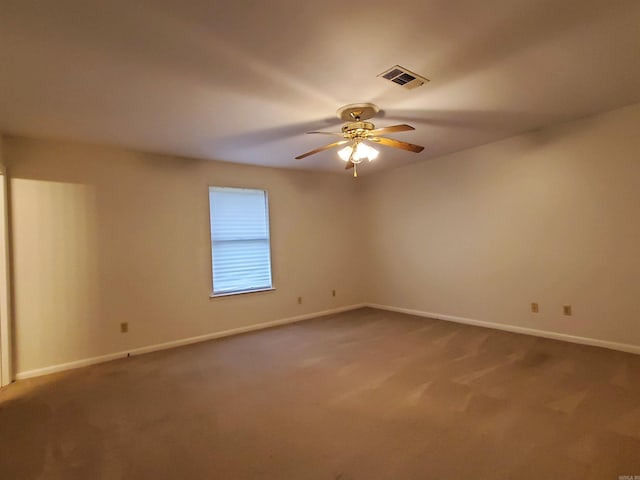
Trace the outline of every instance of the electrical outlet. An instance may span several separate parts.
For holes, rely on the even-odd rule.
[[[127,333],[128,331],[128,322],[122,322],[120,325],[120,329],[121,333]]]
[[[572,314],[572,306],[570,305],[563,305],[563,314],[567,316],[571,316]]]
[[[302,297],[298,297],[298,304],[302,304]]]
[[[539,306],[537,302],[532,302],[531,305],[531,312],[534,313],[539,313]]]
[[[336,297],[336,290],[334,290],[336,289],[332,290],[332,296],[335,297]]]

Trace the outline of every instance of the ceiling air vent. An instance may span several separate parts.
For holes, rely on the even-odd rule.
[[[378,76],[393,82],[407,89],[412,89],[421,86],[430,80],[417,74],[399,65],[395,65],[389,69],[378,75]]]

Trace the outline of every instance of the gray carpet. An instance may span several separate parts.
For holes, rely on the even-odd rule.
[[[306,322],[127,359],[17,383],[0,392],[0,479],[173,479],[302,479],[306,480],[437,479],[606,479],[617,480],[619,475],[640,475],[640,356],[369,309],[363,309]]]

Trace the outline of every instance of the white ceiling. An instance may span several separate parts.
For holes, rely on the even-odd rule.
[[[524,131],[640,101],[640,0],[496,0],[324,1],[238,0],[234,2],[183,0],[125,1],[49,0],[2,0],[0,7],[0,132],[110,144],[151,151],[254,164],[340,171],[344,166],[333,149],[297,162],[293,157],[329,142],[330,137],[303,134],[309,130],[340,130],[335,110],[345,103],[374,102],[384,110],[382,116],[373,120],[377,127],[405,122],[416,126],[416,131],[389,136],[426,146],[421,155],[382,147],[379,159],[359,172],[392,167],[503,138]],[[431,79],[427,85],[410,91],[375,76],[397,63]]]

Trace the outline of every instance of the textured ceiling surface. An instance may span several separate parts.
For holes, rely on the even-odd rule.
[[[349,1],[326,0],[319,2],[246,0],[233,2],[184,0],[124,1],[61,0],[57,1],[3,0],[0,9],[0,132],[107,144],[164,153],[271,166],[340,171],[344,166],[333,149],[296,162],[295,156],[329,142],[331,137],[303,134],[309,130],[339,130],[341,124],[334,112],[344,103],[375,102],[383,111],[373,120],[377,127],[407,122],[417,130],[388,136],[427,147],[419,154],[381,147],[381,157],[360,172],[393,167],[500,139],[518,133],[640,101],[640,3],[636,0],[471,0]],[[409,91],[376,76],[397,63],[431,79],[427,85]]]

